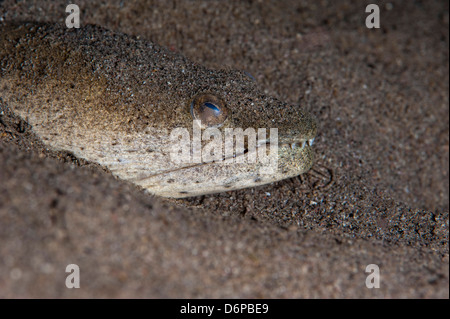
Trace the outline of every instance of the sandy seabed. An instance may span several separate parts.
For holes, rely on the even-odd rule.
[[[8,106],[0,100],[0,187],[0,298],[58,297],[245,298],[448,298],[449,127],[448,1],[377,1],[381,11],[381,29],[366,29],[364,3],[349,1],[293,1],[108,1],[78,1],[82,25],[92,23],[163,45],[211,68],[241,69],[251,74],[264,92],[290,103],[297,103],[316,116],[319,122],[319,135],[314,145],[317,159],[312,171],[306,175],[260,187],[181,200],[171,200],[154,197],[69,154],[46,149],[23,122],[6,111]],[[64,23],[66,5],[50,1],[6,1],[0,3],[0,19],[6,21],[46,21]],[[66,264],[80,265],[82,289],[65,288]],[[378,264],[381,275],[380,289],[367,289],[365,268],[368,264]]]

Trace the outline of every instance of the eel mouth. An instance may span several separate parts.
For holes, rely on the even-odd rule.
[[[302,149],[306,146],[312,147],[312,146],[314,142],[315,138],[313,138],[309,139],[300,140],[293,142],[289,143],[285,143],[279,144],[279,147],[285,148],[289,148],[294,149],[298,148]]]
[[[290,141],[288,140],[284,140],[284,141],[280,143],[279,141],[278,145],[279,150],[280,149],[287,150],[291,149],[292,150],[302,150],[306,147],[312,147],[315,140],[315,136],[314,138],[306,139],[294,139]],[[267,151],[270,150],[270,146],[271,146],[270,140],[263,140],[258,143],[255,150],[257,150],[263,145],[265,145]],[[244,153],[236,154],[233,156],[234,158],[248,154],[249,150],[247,145],[245,145]],[[224,161],[228,158],[223,158]]]
[[[250,151],[245,143],[244,151],[240,153],[234,154],[230,157],[222,157],[222,159],[218,161],[217,160],[213,161],[203,162],[185,166],[175,168],[170,170],[166,170],[158,173],[147,176],[134,179],[136,181],[140,181],[155,177],[172,173],[178,171],[183,171],[191,169],[197,167],[203,167],[222,163],[228,160],[234,160],[242,157],[247,155]],[[304,152],[305,148],[311,148],[314,142],[315,138],[305,139],[292,139],[290,143],[289,140],[285,140],[281,143],[279,142],[277,146],[278,156],[279,158],[281,153],[287,153],[292,154]],[[271,150],[271,144],[269,139],[265,140],[259,141],[256,147],[253,151],[258,152],[260,148],[264,145],[267,155]]]

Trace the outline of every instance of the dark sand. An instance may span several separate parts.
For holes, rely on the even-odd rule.
[[[293,1],[163,1],[153,4],[130,1],[77,1],[82,11],[82,24],[93,23],[156,42],[210,67],[242,69],[253,75],[263,90],[290,103],[299,103],[318,118],[320,132],[315,144],[317,162],[310,174],[261,187],[183,200],[170,200],[149,196],[132,185],[116,179],[101,169],[67,154],[49,151],[35,138],[27,125],[7,112],[1,101],[0,142],[0,297],[242,297],[449,298],[448,222],[449,200],[449,116],[448,1],[376,1],[381,7],[381,30],[365,28],[365,3],[350,1],[311,1],[303,4]],[[0,3],[0,19],[64,22],[65,6],[48,1],[7,2]],[[79,264],[81,271],[81,289],[65,288],[65,266],[72,263]],[[368,290],[365,285],[367,264],[378,264],[381,272],[381,288]]]

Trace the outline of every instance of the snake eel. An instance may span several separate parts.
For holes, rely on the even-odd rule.
[[[80,158],[97,163],[106,168],[115,176],[138,185],[155,195],[178,198],[214,193],[261,185],[299,175],[309,170],[313,163],[312,142],[317,132],[316,119],[297,105],[292,105],[266,95],[257,88],[254,80],[243,71],[227,70],[212,70],[191,61],[182,55],[148,41],[111,31],[98,26],[88,25],[78,29],[70,29],[61,25],[29,22],[20,24],[0,24],[0,97],[7,108],[27,122],[36,136],[49,148],[69,152]],[[173,152],[177,140],[170,135],[176,128],[184,128],[191,138],[200,132],[202,136],[198,141],[201,148],[207,147],[212,138],[202,134],[210,128],[225,135],[227,130],[240,128],[245,131],[249,128],[277,128],[277,139],[272,138],[272,133],[266,139],[258,140],[255,151],[276,141],[276,169],[271,174],[262,174],[260,162],[244,161],[229,161],[224,150],[215,152],[215,161],[201,161],[193,163],[172,160]],[[232,153],[231,160],[248,155],[249,137],[242,146]],[[216,139],[216,146],[224,146],[227,139]]]

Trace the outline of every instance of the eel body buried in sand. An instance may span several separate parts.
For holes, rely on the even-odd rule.
[[[153,194],[169,197],[187,197],[260,185],[299,175],[309,170],[313,162],[312,141],[316,133],[316,122],[312,116],[300,110],[298,106],[288,104],[263,94],[257,88],[251,78],[241,71],[217,71],[208,69],[153,43],[144,41],[95,26],[86,26],[79,29],[71,29],[53,24],[24,23],[20,25],[0,25],[0,97],[9,109],[31,125],[33,131],[49,148],[72,152],[75,156],[105,166],[117,177],[138,184]],[[276,170],[269,174],[261,174],[261,164],[257,161],[236,161],[276,141],[272,135],[253,144],[250,138],[228,158],[225,151],[226,138],[204,137],[208,128],[225,135],[228,129],[239,129],[245,130],[251,128],[255,130],[277,128]],[[196,137],[203,151],[214,140],[221,151],[213,153],[216,161],[202,160],[198,162],[174,161],[171,156],[181,140],[174,139],[170,132],[183,127],[191,138]],[[194,151],[188,146],[188,153],[192,155]],[[204,139],[197,137],[199,131]],[[195,144],[187,140],[187,145]],[[199,120],[202,124],[196,129]]]

